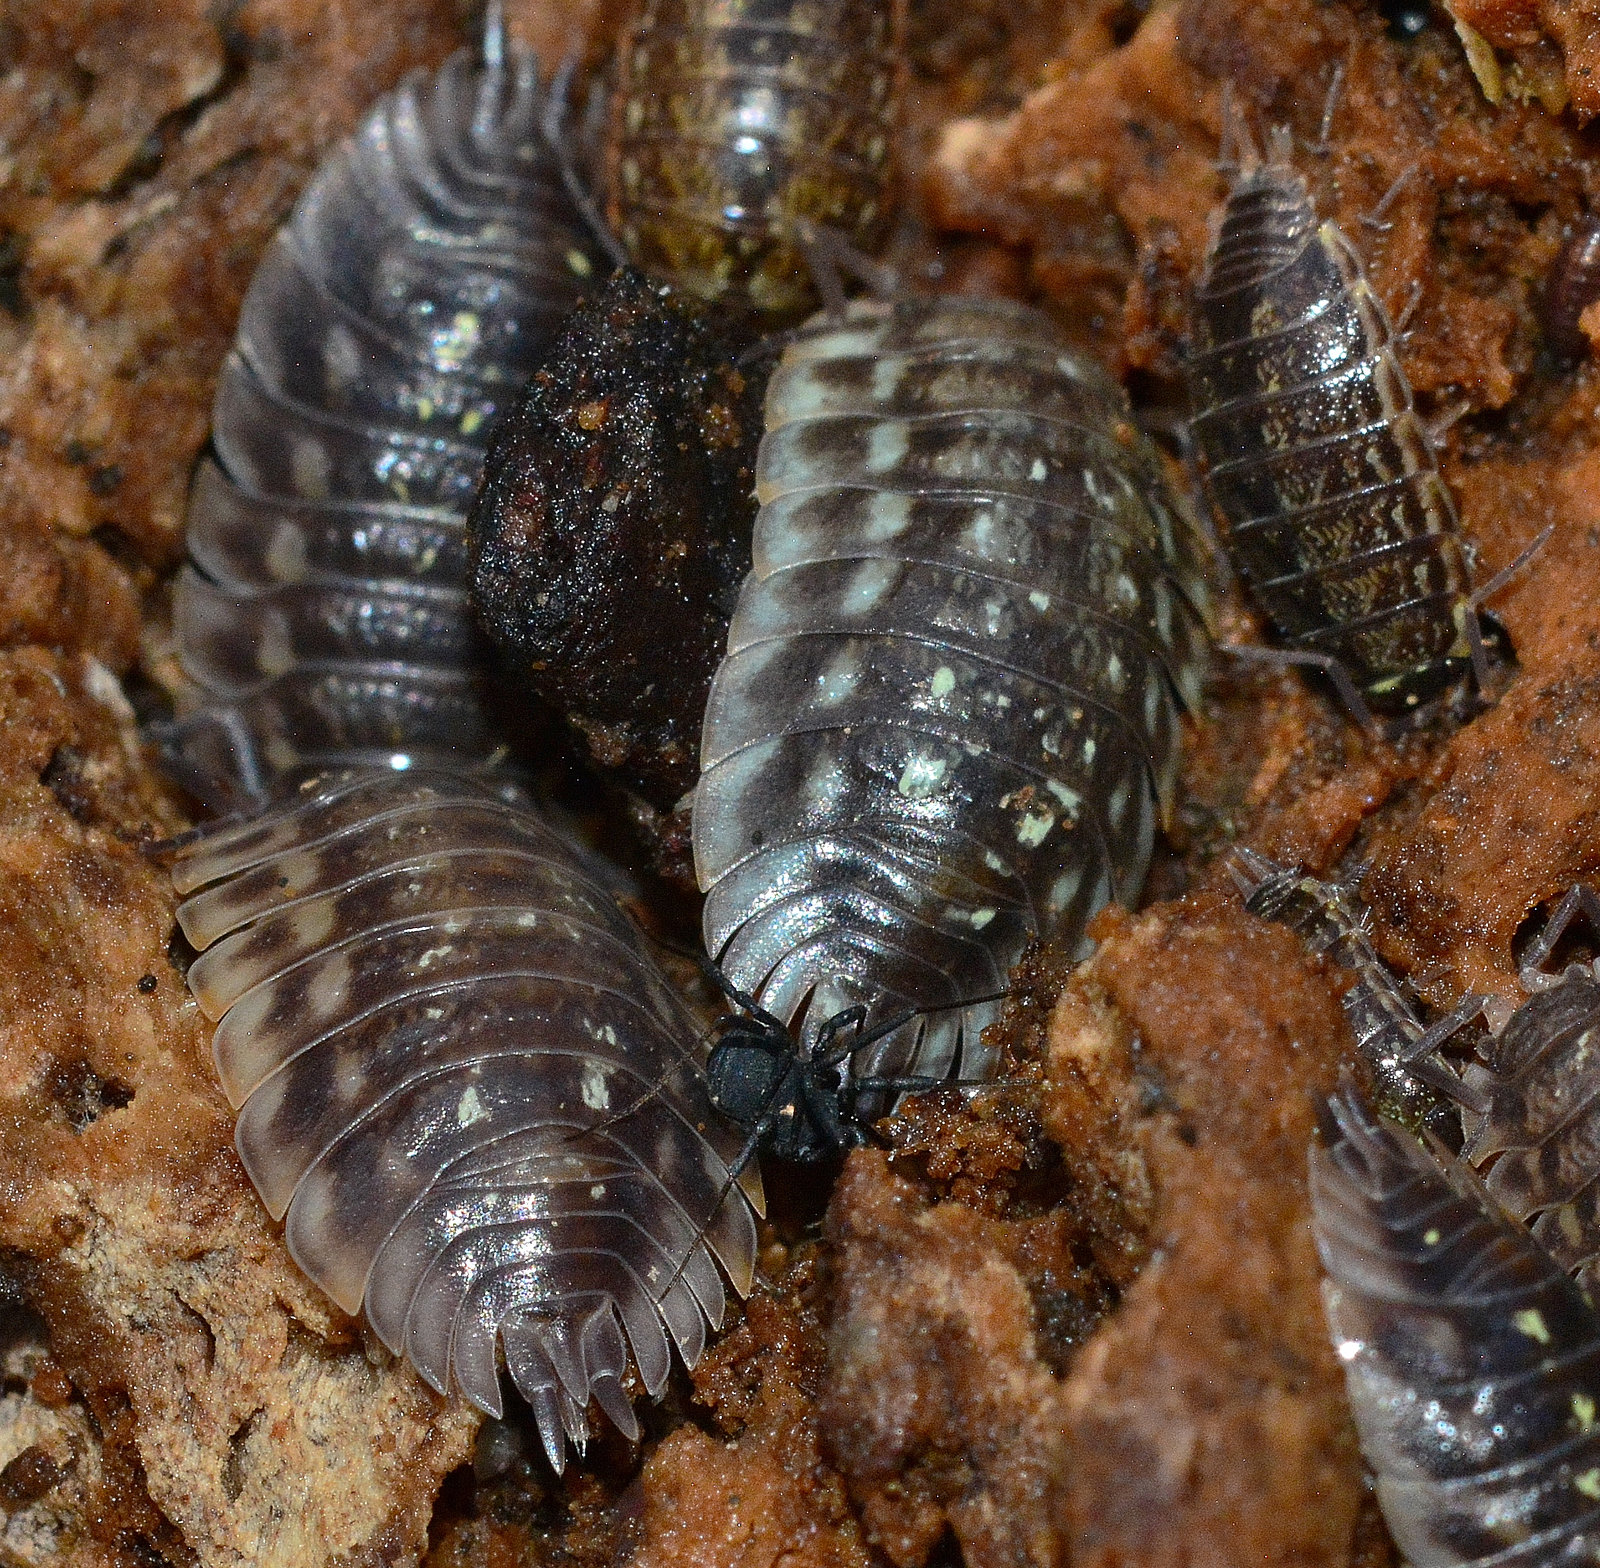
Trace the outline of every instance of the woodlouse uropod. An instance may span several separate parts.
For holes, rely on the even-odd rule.
[[[582,1448],[591,1397],[627,1435],[639,1432],[622,1385],[630,1356],[648,1393],[660,1394],[674,1345],[691,1367],[725,1312],[720,1264],[741,1295],[752,1282],[760,1181],[753,1168],[733,1181],[742,1139],[711,1110],[695,1022],[650,959],[639,933],[568,845],[533,814],[465,775],[424,770],[327,774],[250,820],[208,828],[174,853],[181,928],[199,950],[188,983],[216,1027],[216,1067],[239,1116],[235,1141],[243,1164],[303,1270],[442,1392],[453,1387],[492,1415],[501,1413],[497,1345],[514,1384],[532,1405],[551,1463],[563,1466],[563,1430]]]
[[[214,458],[201,463],[191,498],[186,537],[191,562],[176,584],[173,630],[189,688],[179,694],[180,717],[158,733],[172,769],[210,805],[264,799],[273,777],[303,766],[415,759],[472,761],[493,755],[498,744],[467,602],[464,521],[494,421],[530,371],[589,267],[560,177],[540,137],[541,94],[535,59],[505,39],[493,5],[481,55],[462,50],[431,77],[417,73],[377,104],[354,135],[318,171],[255,273],[215,398]]]
[[[1323,667],[1355,710],[1403,711],[1442,691],[1485,663],[1475,606],[1492,585],[1475,596],[1453,502],[1398,358],[1395,329],[1354,248],[1335,223],[1319,219],[1304,179],[1289,164],[1281,142],[1266,161],[1248,157],[1216,221],[1204,276],[1195,294],[1188,371],[1194,408],[1192,428],[1209,500],[1225,522],[1229,556],[1271,620],[1287,653]]]
[[[619,46],[604,157],[608,220],[636,267],[690,292],[744,306],[770,319],[799,316],[815,302],[798,225],[806,221],[831,228],[862,252],[876,252],[889,232],[896,111],[903,63],[907,0],[642,0]]]
[[[1435,1568],[1476,1563],[1533,1567],[1600,1560],[1600,1424],[1596,1418],[1600,1365],[1600,1320],[1589,1300],[1532,1236],[1486,1204],[1464,1167],[1447,1167],[1396,1127],[1376,1120],[1348,1088],[1331,1100],[1329,1143],[1310,1152],[1311,1191],[1317,1242],[1326,1272],[1325,1306],[1364,1453],[1376,1474],[1377,1496],[1389,1529],[1409,1563]]]
[[[731,984],[794,1033],[801,1060],[818,1061],[830,1020],[849,1013],[867,1033],[907,1009],[940,1009],[887,1034],[837,1067],[863,1080],[981,1076],[993,1067],[978,1036],[1026,943],[1041,936],[1081,948],[1087,919],[1110,899],[1135,899],[1146,872],[1159,810],[1170,804],[1178,765],[1180,707],[1198,702],[1208,641],[1197,544],[1115,382],[1065,346],[1045,316],[1009,302],[954,298],[853,303],[842,318],[821,317],[791,338],[768,386],[753,558],[707,707],[692,826],[706,947]],[[798,1114],[776,1134],[781,1152],[806,1159],[829,1152],[830,1136]],[[885,1096],[870,1093],[857,1114],[880,1115]],[[762,1107],[718,1101],[747,1122]]]

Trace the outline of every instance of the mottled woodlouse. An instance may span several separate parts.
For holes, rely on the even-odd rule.
[[[1600,1554],[1600,1432],[1595,1395],[1600,1373],[1600,1320],[1589,1300],[1533,1237],[1484,1202],[1468,1170],[1443,1164],[1399,1128],[1377,1121],[1348,1088],[1330,1102],[1328,1143],[1311,1151],[1310,1178],[1317,1241],[1326,1273],[1325,1306],[1364,1452],[1376,1475],[1376,1493],[1390,1531],[1409,1563],[1539,1565],[1595,1561]]]
[[[636,267],[692,293],[749,308],[769,320],[798,317],[815,302],[802,232],[804,222],[826,226],[865,254],[877,251],[888,236],[895,126],[904,53],[907,0],[641,0],[619,46],[603,155],[608,221]]]
[[[1180,707],[1198,702],[1208,641],[1197,544],[1115,382],[1066,348],[1043,315],[1012,303],[950,298],[857,303],[794,334],[768,386],[753,558],[707,707],[693,829],[707,949],[733,986],[794,1031],[801,1059],[816,1061],[830,1020],[848,1013],[868,1032],[910,1008],[945,1008],[894,1030],[837,1067],[859,1078],[980,1076],[993,1066],[978,1036],[995,1005],[953,1006],[1000,992],[1028,940],[1044,935],[1081,950],[1088,918],[1109,900],[1133,901],[1143,882],[1159,813],[1171,800],[1178,760]],[[804,1158],[830,1151],[816,1126],[785,1132],[785,1153]],[[858,1115],[882,1114],[883,1094],[866,1094]],[[760,1106],[724,1104],[746,1121]]]
[[[467,601],[464,520],[494,421],[530,372],[589,267],[560,177],[540,137],[541,100],[536,61],[503,38],[494,7],[480,58],[463,50],[431,78],[418,73],[377,104],[354,136],[321,167],[255,273],[216,398],[213,459],[199,467],[185,534],[192,563],[178,580],[173,618],[181,666],[192,684],[160,738],[173,769],[210,805],[265,799],[273,777],[310,764],[487,758],[498,746]]]
[[[1287,653],[1323,666],[1356,710],[1403,711],[1442,691],[1485,663],[1468,558],[1459,536],[1455,507],[1397,355],[1396,331],[1352,244],[1333,222],[1319,219],[1304,179],[1289,165],[1282,140],[1265,162],[1249,156],[1216,220],[1203,280],[1195,295],[1188,368],[1193,406],[1192,431],[1209,500],[1225,522],[1228,555],[1272,621]]]
[[[497,1343],[513,1382],[532,1405],[551,1463],[563,1466],[563,1431],[582,1447],[591,1397],[627,1435],[639,1431],[622,1386],[630,1355],[646,1390],[659,1395],[674,1346],[691,1367],[724,1314],[723,1269],[741,1295],[751,1284],[756,1238],[750,1198],[733,1178],[742,1140],[710,1108],[696,1023],[648,956],[639,933],[571,848],[535,815],[464,775],[424,770],[328,774],[252,820],[208,828],[174,855],[180,926],[198,950],[188,983],[216,1027],[216,1066],[238,1116],[238,1154],[301,1267],[347,1312],[364,1310],[375,1333],[442,1392],[454,1387],[486,1412],[501,1413]],[[759,1203],[754,1169],[741,1177]]]
[[[1460,1110],[1464,1158],[1480,1172],[1489,1195],[1514,1219],[1530,1222],[1533,1233],[1558,1261],[1591,1287],[1600,1287],[1600,1048],[1600,972],[1592,965],[1570,965],[1556,976],[1543,967],[1580,911],[1600,933],[1600,898],[1581,884],[1568,892],[1522,960],[1518,977],[1529,998],[1518,1007],[1472,995],[1433,1025],[1424,1026],[1411,997],[1365,941],[1356,904],[1343,889],[1249,855],[1257,882],[1246,904],[1252,911],[1294,925],[1314,947],[1357,969],[1359,979],[1343,999],[1363,1054],[1374,1072],[1380,1098],[1416,1119],[1447,1104]],[[1472,1038],[1475,1055],[1459,1072],[1438,1053],[1483,1012],[1494,1026]]]

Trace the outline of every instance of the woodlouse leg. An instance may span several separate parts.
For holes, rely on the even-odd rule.
[[[1398,175],[1372,209],[1367,213],[1361,215],[1358,221],[1364,226],[1378,232],[1387,232],[1393,224],[1383,217],[1393,203],[1401,189],[1422,168],[1419,163],[1413,162]]]
[[[630,261],[619,237],[613,233],[575,159],[569,125],[571,96],[579,62],[575,56],[563,62],[553,77],[541,122],[541,131],[555,159],[563,185],[587,229],[614,267],[626,267]]]
[[[1464,626],[1472,659],[1474,677],[1481,691],[1485,689],[1490,673],[1488,657],[1477,612],[1482,605],[1527,566],[1553,535],[1555,525],[1548,525],[1514,560],[1471,594],[1464,604],[1465,618]]]
[[[1423,287],[1420,281],[1414,281],[1405,304],[1396,317],[1393,324],[1396,340],[1403,340],[1408,334],[1410,323],[1423,295]]]
[[[1219,645],[1219,650],[1244,661],[1298,665],[1317,669],[1330,680],[1350,714],[1361,727],[1373,733],[1379,732],[1378,723],[1344,666],[1333,655],[1244,644]]]
[[[1546,972],[1543,967],[1566,931],[1581,912],[1596,933],[1600,935],[1600,896],[1587,883],[1577,883],[1568,890],[1549,918],[1539,936],[1525,954],[1518,970],[1519,983],[1529,992],[1547,989],[1560,983],[1560,977]]]
[[[1482,1013],[1487,997],[1470,992],[1448,1013],[1430,1025],[1400,1053],[1400,1060],[1409,1066],[1421,1058],[1429,1056],[1441,1048]]]
[[[874,298],[889,301],[904,294],[898,271],[862,252],[834,229],[801,216],[793,220],[794,234],[810,268],[826,311],[832,316],[843,317],[846,307],[844,279],[848,277],[862,284]]]

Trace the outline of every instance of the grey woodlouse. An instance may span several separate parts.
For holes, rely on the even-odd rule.
[[[364,1310],[376,1335],[442,1393],[453,1387],[493,1416],[501,1413],[497,1341],[514,1384],[531,1403],[552,1464],[563,1466],[563,1431],[582,1448],[591,1398],[631,1437],[639,1430],[622,1386],[630,1353],[647,1392],[660,1394],[674,1345],[691,1367],[724,1315],[722,1268],[741,1295],[752,1282],[760,1179],[753,1168],[734,1183],[741,1138],[711,1110],[695,1023],[648,955],[638,932],[569,846],[536,816],[462,774],[421,770],[326,774],[255,819],[210,827],[175,852],[182,931],[201,953],[188,974],[194,996],[217,1025],[214,1050],[223,1087],[239,1110],[238,1154],[299,1265],[348,1313]]]
[[[1600,1431],[1595,1400],[1600,1371],[1600,1319],[1586,1296],[1532,1236],[1485,1203],[1466,1169],[1444,1166],[1403,1131],[1375,1119],[1347,1088],[1328,1106],[1336,1129],[1309,1157],[1316,1239],[1326,1272],[1325,1307],[1361,1440],[1388,1528],[1409,1562],[1418,1565],[1549,1565],[1600,1561]]]
[[[1555,1258],[1588,1286],[1600,1286],[1600,972],[1592,966],[1571,965],[1556,977],[1542,967],[1580,911],[1600,932],[1600,898],[1581,884],[1568,892],[1519,966],[1519,981],[1530,997],[1517,1008],[1470,995],[1435,1024],[1424,1026],[1410,996],[1367,944],[1354,904],[1344,890],[1251,856],[1260,879],[1246,907],[1295,926],[1313,947],[1356,969],[1360,978],[1343,1000],[1363,1054],[1373,1068],[1379,1094],[1415,1121],[1447,1101],[1459,1109],[1465,1136],[1462,1156],[1480,1172],[1489,1195],[1513,1218],[1530,1222],[1533,1233]],[[1457,1073],[1437,1053],[1483,1011],[1498,1025],[1474,1040],[1476,1058]],[[1335,940],[1319,939],[1317,931],[1343,930]]]
[[[799,316],[815,302],[797,223],[807,220],[829,227],[865,253],[879,250],[889,229],[895,125],[906,21],[906,0],[642,0],[621,43],[604,158],[609,221],[636,267],[698,295],[731,300],[771,319]]]
[[[213,460],[203,461],[192,492],[186,538],[192,563],[177,580],[173,626],[183,669],[194,685],[160,738],[173,769],[210,805],[265,798],[272,777],[306,765],[487,758],[498,746],[467,601],[463,517],[474,491],[491,427],[533,366],[589,267],[560,178],[541,138],[538,65],[528,52],[506,42],[493,6],[480,57],[462,50],[430,78],[418,72],[375,106],[354,136],[321,167],[255,272],[216,397]]]
[[[951,1007],[1000,992],[1028,940],[1043,935],[1082,948],[1084,923],[1108,900],[1133,901],[1143,882],[1159,811],[1170,804],[1178,767],[1180,706],[1198,703],[1208,642],[1197,544],[1116,384],[1065,346],[1042,314],[1008,302],[950,298],[852,304],[843,320],[823,316],[791,339],[768,387],[753,558],[707,707],[692,830],[708,951],[734,986],[795,1031],[800,1058],[815,1061],[828,1020],[851,1010],[867,1032],[909,1008],[947,1008],[892,1032],[839,1067],[861,1078],[981,1076],[993,1066],[978,1036],[995,1006]],[[881,1114],[882,1095],[865,1095],[860,1117]]]
[[[1216,220],[1203,280],[1196,292],[1188,368],[1194,412],[1192,428],[1208,497],[1224,521],[1229,555],[1273,623],[1285,648],[1359,689],[1359,699],[1381,711],[1401,711],[1439,693],[1484,662],[1469,563],[1459,536],[1455,508],[1397,355],[1395,330],[1353,247],[1334,223],[1319,220],[1304,179],[1289,166],[1280,147],[1268,161],[1246,162]]]

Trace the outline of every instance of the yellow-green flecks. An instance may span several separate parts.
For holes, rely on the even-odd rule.
[[[1048,611],[1051,603],[1050,595],[1037,590],[1030,592],[1028,596],[1030,604],[1041,613]]]
[[[459,427],[462,434],[469,436],[473,434],[482,426],[484,416],[480,409],[474,408],[466,411],[460,421]]]
[[[942,758],[915,754],[907,760],[896,787],[898,792],[910,800],[924,799],[938,790],[944,779],[947,769],[947,762]]]
[[[982,930],[993,920],[997,912],[995,908],[985,907],[974,910],[970,916],[971,923],[976,930]]]
[[[1514,1327],[1522,1334],[1542,1344],[1549,1344],[1550,1334],[1541,1313],[1536,1309],[1526,1309],[1515,1314],[1513,1318]]]
[[[1600,1501],[1600,1468],[1592,1468],[1573,1477],[1572,1484],[1575,1489],[1589,1498]]]
[[[1431,1228],[1424,1233],[1423,1240],[1425,1245],[1431,1247],[1437,1245],[1440,1239],[1440,1231],[1435,1228]]]
[[[434,343],[434,356],[440,363],[457,368],[476,350],[481,340],[481,321],[474,312],[460,311],[453,316],[450,326],[436,335]]]
[[[1596,1422],[1596,1402],[1593,1397],[1582,1393],[1576,1393],[1571,1396],[1571,1406],[1575,1422],[1580,1433],[1588,1433],[1594,1429]]]
[[[956,684],[956,678],[949,666],[940,666],[934,673],[930,682],[930,690],[932,697],[941,698],[952,692]]]

